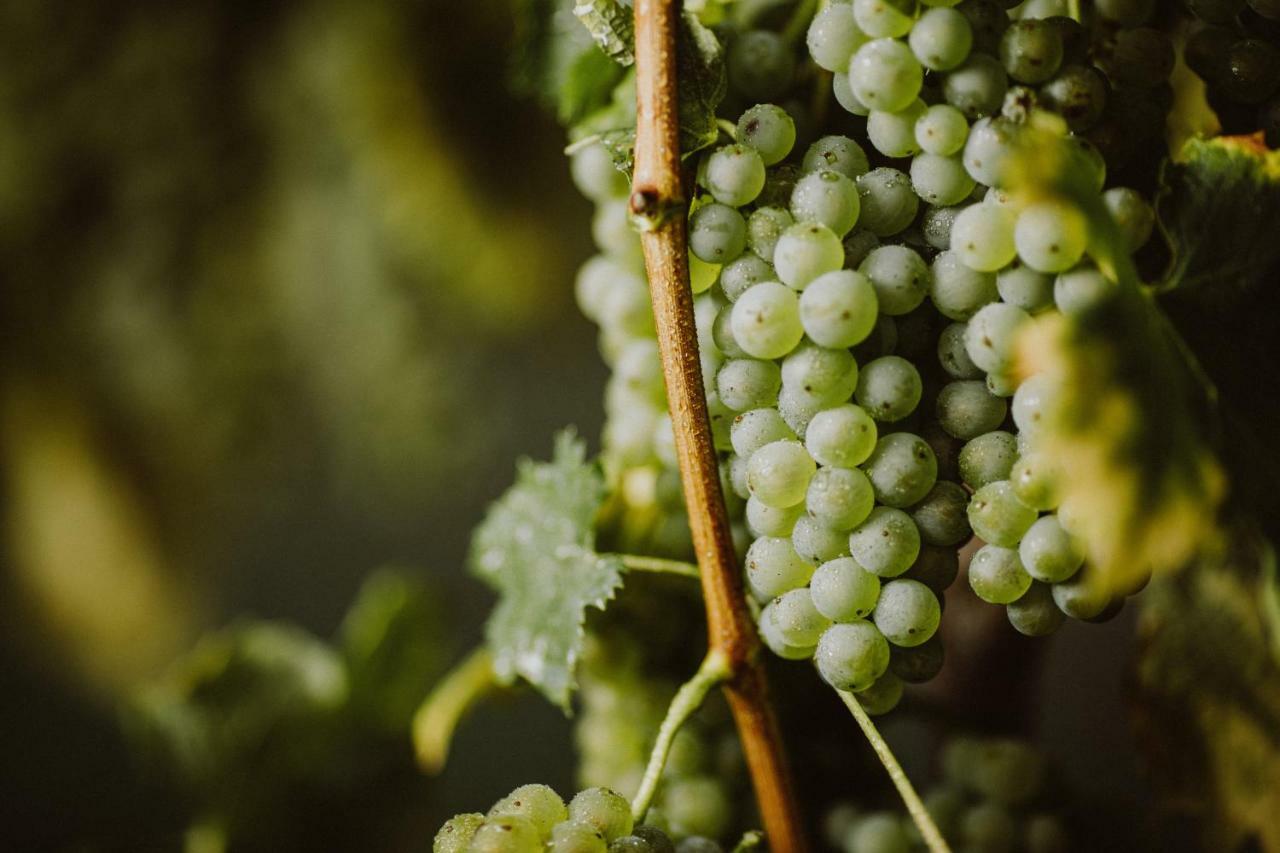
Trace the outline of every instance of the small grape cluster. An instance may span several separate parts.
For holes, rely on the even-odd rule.
[[[1189,38],[1184,51],[1186,63],[1207,85],[1211,104],[1216,108],[1230,132],[1246,132],[1262,128],[1269,146],[1280,146],[1280,4],[1274,0],[1186,0],[1186,7],[1199,26]]]
[[[619,853],[721,853],[719,844],[706,838],[688,837],[676,844],[666,832],[652,825],[634,825],[630,804],[624,797],[607,788],[588,788],[577,793],[568,804],[550,787],[538,783],[520,786],[497,802],[486,815],[475,813],[460,814],[447,821],[435,835],[433,853]]]
[[[1072,848],[1060,818],[1041,808],[1046,774],[1046,761],[1033,747],[1023,741],[997,738],[980,739],[966,737],[950,740],[943,749],[944,780],[923,796],[924,805],[942,834],[955,849],[973,853],[1064,853]],[[826,820],[826,833],[832,846],[847,853],[912,853],[925,847],[913,821],[904,813],[893,811],[861,811],[849,804],[834,808]]]

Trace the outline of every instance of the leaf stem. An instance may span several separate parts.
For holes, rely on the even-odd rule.
[[[634,5],[637,102],[637,129],[633,191],[628,204],[634,218],[652,223],[641,235],[676,449],[707,614],[709,649],[722,653],[732,675],[724,687],[743,746],[765,830],[773,853],[801,853],[807,849],[775,714],[767,699],[767,682],[758,658],[759,641],[746,603],[720,483],[718,461],[712,440],[701,372],[690,285],[686,228],[687,201],[682,183],[676,69],[679,4],[676,0],[636,0]]]
[[[638,791],[633,800],[632,809],[634,819],[638,823],[643,820],[653,800],[674,739],[682,726],[701,706],[710,690],[726,681],[732,674],[730,666],[724,655],[713,648],[707,654],[693,677],[679,688],[668,708],[660,728]]]
[[[882,737],[874,723],[853,694],[846,691],[836,691],[850,711],[886,770],[931,853],[952,853],[950,849],[886,741]]]
[[[438,773],[446,763],[452,738],[458,724],[475,702],[497,686],[492,666],[492,657],[488,645],[483,645],[473,651],[441,680],[416,710],[411,725],[411,733],[418,764],[426,773]]]
[[[697,565],[689,562],[632,554],[613,554],[627,570],[644,572],[669,574],[696,579],[701,576]]]

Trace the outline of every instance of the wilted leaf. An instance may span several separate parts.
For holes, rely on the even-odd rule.
[[[486,627],[496,675],[505,683],[522,676],[552,701],[566,710],[575,684],[574,669],[583,644],[586,608],[604,608],[623,581],[620,560],[595,553],[593,524],[605,490],[599,469],[586,461],[585,444],[570,432],[559,434],[551,463],[521,460],[516,483],[492,507],[473,537],[471,557],[472,570],[502,595]]]

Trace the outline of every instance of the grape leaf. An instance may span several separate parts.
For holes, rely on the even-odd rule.
[[[677,67],[680,137],[681,152],[685,157],[715,143],[719,133],[715,112],[728,91],[723,48],[714,33],[689,11],[682,14],[677,41]]]
[[[487,622],[487,638],[493,654],[493,668],[499,680],[508,683],[521,676],[567,712],[575,681],[574,669],[582,648],[587,607],[603,609],[622,584],[623,565],[617,558],[600,555],[594,549],[594,521],[604,495],[603,477],[597,467],[586,462],[585,444],[568,430],[557,437],[553,459],[548,463],[520,460],[516,483],[493,505],[472,538],[471,570],[501,593],[501,599]]]
[[[512,9],[516,25],[516,43],[512,53],[512,86],[518,91],[535,97],[547,108],[555,113],[563,125],[572,126],[609,105],[614,88],[627,70],[601,51],[568,5],[551,0],[513,0]]]
[[[633,9],[615,0],[582,0],[573,7],[573,12],[587,30],[596,44],[604,54],[622,66],[630,66],[635,62],[634,47]]]

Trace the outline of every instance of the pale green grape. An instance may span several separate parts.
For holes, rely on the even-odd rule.
[[[732,306],[725,306],[718,313],[712,327],[711,344],[719,354],[728,359],[738,359],[748,357],[738,344],[732,330]],[[718,375],[721,366],[717,365],[713,375]],[[704,356],[707,354],[705,348],[701,351]]]
[[[1012,365],[1017,334],[1031,317],[1023,309],[1005,303],[997,302],[983,307],[970,319],[966,333],[966,349],[973,362],[988,373],[999,373],[1008,370]]]
[[[825,403],[843,403],[851,397],[857,381],[858,370],[852,354],[845,348],[825,348],[809,342],[803,342],[783,359],[781,367],[782,386]]]
[[[522,815],[502,815],[486,818],[484,822],[475,832],[468,847],[468,853],[537,853],[543,849],[542,839],[536,826],[532,821]]]
[[[852,0],[852,7],[855,20],[860,30],[871,38],[896,38],[907,34],[913,23],[914,0]]]
[[[940,547],[957,546],[970,538],[972,532],[967,519],[968,492],[959,484],[945,480],[938,480],[924,498],[908,510],[920,533],[923,543]]]
[[[552,853],[605,853],[609,845],[603,834],[593,826],[581,821],[568,821],[557,825],[554,829],[547,849]]]
[[[895,577],[908,570],[919,554],[921,545],[919,532],[911,518],[900,509],[880,506],[874,509],[865,521],[851,532],[849,543],[851,556],[867,570],[883,578]]]
[[[964,483],[976,491],[993,482],[1007,480],[1018,457],[1017,441],[1012,434],[1002,431],[994,431],[968,441],[961,450],[958,461],[961,477]]]
[[[993,545],[984,545],[971,558],[968,575],[970,585],[976,595],[984,601],[994,604],[1009,604],[1023,597],[1031,586],[1033,580],[1024,567],[1016,550]]]
[[[663,779],[662,814],[672,833],[676,836],[690,834],[694,837],[723,835],[727,830],[733,814],[733,807],[723,780],[712,776],[697,775]]]
[[[835,467],[823,467],[818,470],[811,480],[806,494],[805,507],[813,518],[830,529],[848,531],[855,527],[867,518],[874,506],[874,491],[866,475],[861,470]]]
[[[889,659],[889,643],[873,624],[863,619],[849,623],[838,623],[830,626],[823,633],[816,646],[814,658],[819,674],[830,685],[839,690],[858,690],[867,688],[887,670]]]
[[[848,73],[835,73],[832,79],[832,88],[835,99],[846,111],[854,115],[867,116],[871,110],[857,98],[852,89]]]
[[[973,439],[997,429],[1003,422],[1008,410],[1008,405],[1005,400],[990,393],[982,380],[963,380],[949,383],[940,390],[936,404],[936,412],[939,424],[945,432],[956,438],[964,440]]]
[[[800,321],[798,297],[792,290],[777,282],[763,282],[753,286],[739,296],[733,306],[732,323],[733,336],[743,350],[756,358],[771,359],[780,357],[791,351],[803,337],[804,331]]]
[[[455,816],[446,821],[437,833],[433,842],[433,853],[464,853],[468,849],[472,839],[485,820],[483,815],[476,813],[463,813]]]
[[[761,640],[766,647],[776,655],[787,660],[807,660],[813,657],[816,651],[815,646],[793,646],[785,642],[782,638],[774,619],[761,619],[757,625]],[[688,839],[683,840],[677,850],[687,846]],[[718,846],[714,849],[719,850]],[[700,848],[691,848],[697,850]]]
[[[929,267],[915,251],[903,245],[885,245],[872,250],[859,267],[859,271],[870,280],[875,290],[880,312],[893,316],[909,313],[923,302],[929,291],[931,274]]]
[[[1058,275],[1054,283],[1053,291],[1054,301],[1058,309],[1065,315],[1074,316],[1083,313],[1104,300],[1115,291],[1115,285],[1110,281],[1097,269],[1090,265],[1083,265]]]
[[[869,38],[858,26],[850,3],[832,3],[822,7],[814,16],[808,28],[806,40],[811,57],[819,67],[838,74],[847,71],[852,54]]]
[[[983,376],[983,371],[975,365],[969,357],[964,342],[967,324],[961,323],[952,323],[943,329],[939,337],[937,352],[940,363],[949,376],[958,379],[978,379]]]
[[[925,152],[942,156],[948,156],[958,153],[964,148],[969,132],[969,123],[960,111],[948,104],[937,104],[929,107],[917,118],[913,131],[918,146]]]
[[[920,376],[914,365],[899,356],[884,356],[862,366],[855,395],[858,404],[877,421],[893,422],[902,419],[915,410],[923,394],[923,388]]]
[[[796,130],[794,120],[784,109],[773,104],[758,104],[744,111],[737,124],[738,141],[756,150],[765,166],[771,166],[782,161],[791,151],[796,141]]]
[[[784,422],[776,408],[765,407],[742,412],[733,420],[730,434],[733,451],[744,457],[748,457],[761,447],[775,441],[796,438],[793,432]]]
[[[889,812],[881,812],[869,815],[862,819],[847,839],[846,846],[847,853],[909,853],[912,849],[909,838],[902,821],[897,815]]]
[[[999,272],[996,282],[1000,297],[1004,302],[1015,305],[1033,315],[1054,306],[1054,278],[1015,261],[1014,263]]]
[[[898,233],[907,228],[915,218],[920,203],[912,186],[910,176],[898,170],[888,167],[880,167],[859,176],[856,181],[861,203],[859,225],[879,237],[887,237]]]
[[[795,551],[789,537],[762,537],[754,541],[748,549],[745,561],[748,585],[754,597],[760,601],[768,601],[792,589],[803,587],[811,577],[814,567],[802,559]]]
[[[812,280],[801,295],[799,302],[801,325],[809,338],[820,345],[828,347],[852,347],[867,338],[875,324],[879,311],[875,287],[865,275],[851,270],[838,270],[820,275]]]
[[[629,188],[625,175],[615,165],[612,157],[602,144],[594,143],[575,150],[570,159],[570,167],[571,177],[576,188],[587,198],[598,203],[611,198],[625,197]]]
[[[1034,581],[1024,595],[1007,606],[1006,612],[1011,625],[1022,634],[1029,636],[1043,636],[1054,632],[1064,622],[1064,615],[1055,602],[1052,586]]]
[[[1020,83],[1036,85],[1047,81],[1056,73],[1062,62],[1064,54],[1062,39],[1058,28],[1050,21],[1025,19],[1012,23],[1002,36],[1000,47],[1000,58],[1008,75]]]
[[[1008,88],[1007,76],[999,61],[985,53],[972,52],[964,63],[947,74],[943,82],[943,92],[946,102],[960,110],[966,117],[973,119],[994,114],[999,111]]]
[[[557,793],[548,786],[539,784],[530,784],[518,787],[495,804],[488,813],[489,817],[508,815],[516,815],[529,819],[534,825],[542,837],[548,837],[556,824],[569,819],[568,811],[563,801]]]
[[[642,263],[639,239],[629,220],[627,203],[625,199],[609,199],[597,205],[591,224],[592,237],[598,248],[606,254],[634,268],[639,268]]]
[[[969,508],[969,520],[974,533],[988,543],[1010,548],[1015,547],[1036,521],[1037,515],[1035,510],[1024,505],[1018,500],[1009,481],[1003,480],[989,483],[977,490],[972,497]]]
[[[969,129],[963,151],[962,160],[968,173],[978,182],[997,189],[1006,185],[1012,173],[1013,156],[1020,141],[1021,127],[1008,119],[1000,116],[978,119]]]
[[[1082,258],[1088,242],[1088,225],[1084,215],[1072,204],[1060,201],[1046,201],[1030,204],[1018,216],[1015,231],[1015,245],[1019,256],[1026,265],[1045,273],[1057,273],[1070,269]]]
[[[1060,611],[1071,618],[1083,621],[1093,620],[1103,616],[1114,603],[1105,583],[1101,582],[1086,564],[1068,580],[1052,584],[1049,588],[1054,602]]]
[[[926,110],[924,102],[917,99],[903,109],[895,112],[871,111],[867,118],[867,136],[873,147],[886,157],[899,158],[911,156],[921,150],[915,132],[916,123]]]
[[[803,290],[817,277],[840,269],[844,260],[844,250],[839,237],[829,228],[819,223],[795,223],[783,231],[776,244],[773,260],[779,279],[794,290]]]
[[[791,538],[793,546],[798,554],[804,559],[816,565],[846,555],[848,551],[848,531],[835,529],[824,524],[810,515],[802,515],[794,525]]]
[[[787,507],[803,502],[809,481],[816,469],[816,465],[800,442],[792,440],[780,440],[766,445],[753,453],[748,463],[747,478],[749,491],[761,501],[775,507]]]
[[[805,445],[811,456],[823,465],[847,468],[853,468],[866,460],[875,448],[877,440],[877,429],[874,421],[862,407],[850,404],[820,411],[812,417],[805,435]]]
[[[795,222],[790,212],[780,207],[761,207],[752,212],[747,221],[747,245],[754,255],[770,264],[771,278],[776,278],[771,265],[777,243],[782,233]],[[726,287],[726,294],[731,300],[736,299],[736,294],[730,295]],[[721,274],[722,287],[724,287],[724,270]]]
[[[974,270],[964,263],[956,252],[948,250],[939,253],[933,261],[929,295],[934,305],[942,315],[952,320],[967,321],[984,306],[997,300],[998,296],[996,277],[993,273]]]
[[[772,619],[779,636],[786,644],[797,647],[815,646],[822,634],[832,622],[816,610],[808,588],[799,588],[787,592],[770,602],[761,613],[761,621]]]
[[[949,249],[951,240],[951,228],[956,217],[963,208],[962,206],[951,206],[949,207],[927,207],[921,218],[920,226],[922,235],[930,247],[940,250]]]
[[[724,264],[738,257],[746,247],[746,223],[736,209],[723,204],[713,203],[699,207],[689,218],[689,248],[696,257],[708,263]]]
[[[1154,211],[1137,190],[1123,187],[1116,187],[1103,192],[1103,201],[1125,240],[1126,245],[1131,252],[1138,250],[1147,242],[1151,235],[1155,220]]]
[[[859,47],[850,61],[849,75],[852,92],[862,103],[875,110],[895,111],[906,107],[918,96],[923,78],[923,71],[920,63],[905,44],[892,38],[878,38]]]
[[[784,420],[792,429],[800,439],[804,439],[810,421],[829,404],[798,389],[784,387],[779,395],[778,408]]]
[[[946,156],[922,152],[913,158],[910,168],[910,174],[913,188],[919,197],[931,205],[946,206],[958,204],[968,198],[975,187],[975,181],[968,173],[961,159],[956,156]]]
[[[733,207],[741,207],[751,202],[760,194],[765,182],[765,165],[760,153],[754,148],[743,144],[733,144],[716,149],[707,158],[703,175],[703,184],[718,202]]]
[[[796,182],[790,201],[789,210],[797,223],[820,223],[828,228],[839,237],[849,232],[858,219],[860,208],[858,189],[850,178],[835,170],[821,170],[807,173]]]
[[[1013,260],[1017,253],[1014,237],[1014,232],[1017,220],[1013,213],[1004,208],[986,204],[973,204],[963,209],[953,221],[951,233],[951,248],[967,266],[978,271],[995,272]]]
[[[801,504],[785,508],[775,508],[761,502],[753,496],[748,499],[745,508],[745,519],[749,530],[755,537],[765,537],[790,538],[794,529],[796,520],[803,514],[805,507]]]
[[[1042,372],[1034,375],[1022,382],[1014,396],[1012,408],[1013,419],[1019,430],[1030,438],[1034,438],[1041,430],[1049,415],[1054,411],[1061,393],[1061,383],[1050,374]]]
[[[916,22],[910,33],[908,41],[914,55],[924,67],[933,71],[946,71],[956,68],[968,58],[972,46],[973,36],[971,27],[964,15],[951,8],[940,7],[926,10]]]
[[[825,617],[836,622],[854,622],[864,618],[874,609],[880,593],[881,583],[878,577],[862,568],[855,560],[849,557],[843,557],[823,563],[811,577],[809,589],[814,606]]]
[[[1053,461],[1047,454],[1036,452],[1022,454],[1009,474],[1015,493],[1021,502],[1035,509],[1042,511],[1056,509],[1058,501],[1058,485],[1059,471]]]
[[[731,485],[731,490],[735,495],[743,500],[747,500],[750,496],[747,476],[748,472],[749,458],[732,454],[727,461],[727,482]]]
[[[940,622],[941,608],[938,599],[928,587],[917,581],[909,579],[894,579],[883,585],[873,615],[874,623],[889,642],[899,646],[910,647],[922,644],[933,636]]]
[[[876,500],[883,505],[902,508],[916,503],[927,495],[937,479],[937,460],[932,448],[921,437],[908,433],[891,433],[881,437],[871,455],[862,466],[874,490]]]
[[[1067,580],[1077,572],[1084,561],[1084,551],[1080,542],[1063,528],[1055,515],[1049,514],[1037,519],[1025,533],[1019,545],[1019,555],[1026,570],[1034,579],[1047,583],[1056,583]]]
[[[745,253],[722,267],[719,280],[723,294],[733,303],[747,290],[756,284],[767,281],[776,281],[776,274],[771,265],[754,254]]]
[[[808,147],[802,161],[802,171],[807,172],[827,170],[835,171],[855,180],[869,170],[868,158],[861,146],[855,141],[845,136],[833,135],[820,138]]]

